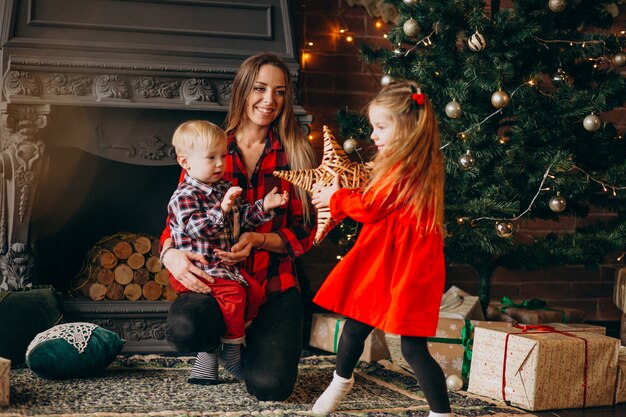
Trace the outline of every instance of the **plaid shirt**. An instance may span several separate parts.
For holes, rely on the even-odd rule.
[[[213,252],[215,248],[228,251],[238,238],[240,228],[249,230],[272,218],[273,212],[263,213],[263,199],[258,200],[252,205],[240,197],[237,197],[231,210],[226,214],[222,211],[221,204],[227,191],[231,187],[231,183],[222,179],[211,186],[186,175],[173,194],[168,205],[168,212],[171,234],[176,248],[202,254],[209,262],[208,266],[198,262],[194,263],[213,277],[229,279],[247,286],[247,282],[236,267],[224,264]]]
[[[302,203],[295,194],[293,185],[287,181],[274,176],[274,170],[290,170],[284,148],[276,135],[271,130],[265,148],[250,178],[246,174],[246,169],[239,152],[237,144],[233,135],[229,135],[228,152],[224,177],[243,189],[242,196],[249,201],[255,201],[269,192],[276,185],[280,192],[289,191],[290,199],[287,206],[274,209],[275,215],[272,220],[257,227],[254,231],[263,233],[276,232],[283,241],[287,254],[280,254],[256,248],[239,266],[247,272],[264,287],[268,296],[274,293],[279,293],[293,287],[299,288],[294,258],[301,255],[313,245],[315,220],[313,209],[307,225],[304,225]],[[161,244],[171,235],[167,226],[161,237]]]

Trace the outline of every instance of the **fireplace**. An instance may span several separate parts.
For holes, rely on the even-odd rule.
[[[124,231],[159,234],[164,224],[167,201],[176,184],[179,172],[170,142],[173,129],[184,120],[200,118],[222,123],[227,110],[233,79],[238,65],[249,55],[265,49],[283,57],[297,81],[298,60],[294,46],[289,0],[212,1],[208,0],[9,0],[2,2],[2,98],[0,102],[2,150],[0,165],[3,177],[0,188],[0,289],[15,289],[48,284],[67,293],[88,249],[101,237]],[[162,336],[162,320],[167,310],[167,302],[93,302],[76,299],[66,301],[68,318],[90,320],[115,329],[128,339],[151,339],[147,349],[131,342],[128,351],[157,350]],[[303,127],[312,120],[299,106],[295,111]]]

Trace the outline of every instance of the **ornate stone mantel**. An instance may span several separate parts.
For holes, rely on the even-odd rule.
[[[297,81],[298,59],[294,45],[289,0],[216,1],[212,0],[153,0],[131,1],[107,0],[5,0],[0,3],[2,14],[0,41],[2,61],[0,111],[1,115],[0,202],[0,289],[13,289],[33,286],[34,243],[31,238],[30,219],[38,181],[46,174],[47,158],[46,148],[52,146],[72,146],[105,158],[127,163],[146,165],[173,165],[175,160],[169,137],[181,117],[181,111],[220,121],[227,111],[234,76],[240,63],[251,54],[263,50],[273,51],[285,61]],[[124,114],[141,114],[142,129],[131,130]],[[303,126],[312,120],[305,110],[297,106],[296,114]],[[177,118],[168,116],[177,112]]]

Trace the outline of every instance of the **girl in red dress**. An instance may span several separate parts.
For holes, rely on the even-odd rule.
[[[312,199],[317,208],[329,207],[334,219],[352,218],[364,225],[354,246],[329,275],[313,300],[316,304],[347,317],[337,349],[337,365],[332,382],[314,405],[313,412],[323,414],[332,412],[351,389],[354,381],[353,371],[364,348],[364,341],[374,328],[401,335],[402,354],[413,369],[431,409],[429,417],[452,416],[443,371],[427,350],[427,337],[435,335],[445,278],[442,231],[444,171],[437,124],[431,103],[413,82],[394,82],[383,88],[368,106],[368,114],[372,129],[371,137],[378,149],[372,176],[363,190],[339,188],[338,178],[332,186],[317,188]]]

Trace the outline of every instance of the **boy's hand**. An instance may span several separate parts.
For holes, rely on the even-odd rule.
[[[231,209],[233,205],[235,199],[240,195],[242,191],[241,187],[236,186],[234,187],[230,187],[226,193],[221,204],[222,211],[227,214]]]
[[[264,197],[263,204],[263,209],[265,213],[274,208],[286,205],[288,203],[289,195],[287,191],[286,191],[279,195],[277,187],[276,186]]]

